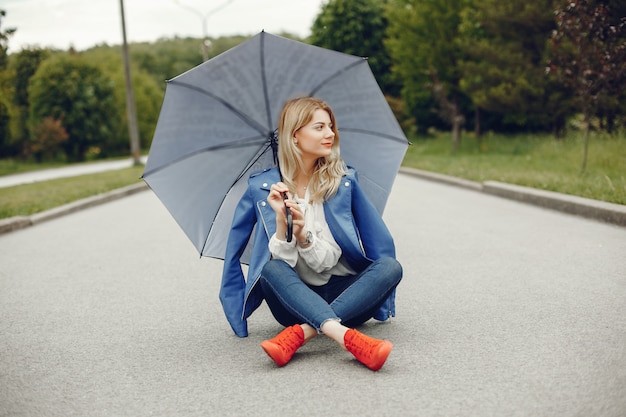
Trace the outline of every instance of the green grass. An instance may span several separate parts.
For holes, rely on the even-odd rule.
[[[65,167],[69,163],[59,161],[38,163],[31,161],[23,161],[9,158],[7,159],[0,159],[0,176],[17,174],[53,168]],[[128,155],[123,157],[111,158],[106,160],[119,160],[128,159]],[[87,164],[91,162],[98,162],[96,161],[91,161],[89,162],[74,163],[73,165],[78,166],[82,164]]]
[[[116,189],[139,182],[144,167],[138,166],[107,172],[53,180],[4,188],[0,188],[0,219],[21,215],[26,216],[53,208],[84,198]]]
[[[413,139],[403,162],[404,166],[450,175],[478,182],[493,180],[575,195],[620,204],[626,204],[626,134],[615,137],[597,134],[591,136],[586,173],[580,174],[583,148],[582,137],[576,136],[557,141],[551,135],[520,135],[516,136],[486,135],[479,141],[467,133],[462,139],[460,149],[456,154],[451,154],[450,133],[437,133],[434,137]],[[30,215],[84,198],[139,182],[144,167],[139,166],[114,171],[4,188],[0,188],[0,219],[20,215]],[[0,159],[0,175],[4,175],[53,167],[60,164],[39,165]]]
[[[626,204],[626,135],[614,136],[595,134],[590,139],[588,160],[585,172],[581,174],[583,147],[582,135],[558,140],[549,135],[520,135],[516,136],[486,135],[479,141],[471,135],[465,135],[461,140],[461,145],[456,154],[451,153],[450,133],[438,133],[432,138],[421,138],[413,140],[402,165],[409,167],[445,174],[479,182],[493,180],[600,200],[620,204]]]
[[[0,159],[0,176],[7,175],[17,174],[51,168],[56,168],[65,166],[66,164],[59,162],[55,162],[43,163],[39,164],[34,162],[24,162],[13,159]]]

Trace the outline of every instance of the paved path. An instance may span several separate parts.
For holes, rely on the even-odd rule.
[[[217,300],[221,261],[198,258],[192,246],[151,192],[144,192],[5,235],[0,235],[0,416],[292,416],[585,416],[622,417],[626,408],[626,229],[472,191],[399,175],[385,217],[397,241],[399,257],[406,273],[397,294],[398,317],[388,324],[367,323],[365,332],[392,340],[396,346],[383,370],[371,373],[323,337],[306,344],[287,367],[276,368],[257,345],[280,330],[264,306],[250,318],[250,337],[240,340],[231,333]]]
[[[113,170],[121,169],[131,167],[133,163],[132,159],[125,159],[123,160],[105,161],[84,163],[69,165],[64,167],[47,169],[11,175],[0,176],[0,188],[8,187],[60,178],[96,173]],[[141,157],[144,164],[147,157]]]

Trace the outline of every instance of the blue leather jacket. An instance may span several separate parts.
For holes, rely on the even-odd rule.
[[[221,287],[219,296],[226,316],[235,334],[240,337],[248,336],[247,319],[259,306],[264,298],[261,287],[257,284],[263,267],[270,258],[268,243],[276,228],[274,212],[267,201],[271,185],[281,180],[277,167],[253,173],[248,180],[248,186],[235,211],[226,249]],[[378,212],[368,199],[359,185],[356,172],[351,170],[344,177],[336,194],[324,203],[324,211],[328,225],[347,262],[356,271],[363,271],[372,261],[382,257],[395,257],[395,247],[392,237]],[[375,319],[383,321],[395,315],[395,291],[375,315]],[[242,270],[240,259],[254,230],[253,245],[246,281]]]

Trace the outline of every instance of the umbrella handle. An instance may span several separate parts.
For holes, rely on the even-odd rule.
[[[287,205],[285,204],[286,215],[287,219],[287,228],[286,239],[287,243],[292,241],[293,231],[293,219],[291,211]],[[283,195],[283,200],[286,200],[288,197],[286,192],[284,192]]]

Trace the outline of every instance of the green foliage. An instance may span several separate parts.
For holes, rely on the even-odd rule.
[[[574,106],[572,88],[559,78],[545,76],[547,58],[557,64],[556,55],[549,56],[550,33],[557,25],[551,0],[504,1],[492,0],[327,0],[314,22],[309,43],[369,58],[369,64],[406,132],[425,132],[455,126],[459,136],[461,125],[466,130],[509,132],[553,132],[563,137],[567,123],[581,110]],[[74,159],[104,157],[127,152],[129,146],[121,47],[103,44],[82,52],[27,49],[9,56],[6,68],[0,67],[0,155],[16,157],[26,150],[35,128],[48,116],[59,122],[69,136],[64,150]],[[149,147],[165,88],[165,81],[202,63],[202,39],[177,37],[129,45],[142,150]],[[596,129],[614,131],[626,127],[626,91],[623,79],[613,78],[613,89],[584,102],[594,104],[594,115],[587,121]],[[608,5],[607,25],[599,25],[605,32],[621,24],[620,18],[626,15],[626,3],[617,0],[592,3]],[[246,40],[246,35],[210,39],[209,56],[215,56]],[[53,69],[69,61],[89,65],[96,70],[85,78],[77,69],[78,78],[67,77],[65,70]],[[6,62],[6,45],[14,29],[0,29],[0,62]],[[600,46],[610,44],[601,30],[590,34],[589,41]],[[608,63],[623,76],[626,58]],[[612,38],[622,46],[626,40],[626,30]],[[572,34],[583,38],[587,32],[580,26]],[[590,58],[593,53],[584,57],[603,65],[604,57]],[[568,54],[573,42],[560,42]],[[563,62],[581,64],[570,55]],[[590,1],[569,2],[577,7]],[[88,99],[102,93],[104,100]]]
[[[71,160],[100,158],[127,153],[129,148],[129,138],[126,108],[126,99],[121,46],[100,45],[83,52],[69,51],[56,51],[28,48],[10,56],[7,71],[0,71],[0,126],[0,156],[20,156],[33,155],[32,149],[38,148],[30,131],[37,126],[41,127],[45,116],[59,121],[70,136],[63,147]],[[133,86],[142,149],[149,149],[165,89],[165,81],[202,63],[201,40],[192,38],[159,39],[156,43],[139,43],[130,45]],[[211,56],[224,52],[247,38],[242,35],[213,39],[209,51]],[[81,96],[80,91],[92,92],[91,96],[103,94],[104,100],[88,100],[89,94]],[[69,72],[80,78],[77,84],[64,74],[69,67],[74,68]],[[73,67],[88,66],[92,68],[89,76],[83,80],[84,70]],[[41,64],[45,62],[45,69],[34,77]],[[29,93],[29,88],[35,79],[37,85]],[[31,97],[37,97],[37,103],[31,104]],[[91,113],[87,119],[81,117],[87,112]],[[48,158],[55,152],[46,152]],[[102,83],[97,88],[93,83]],[[74,103],[75,99],[83,102]]]
[[[172,39],[164,39],[160,40],[155,43],[134,43],[129,45],[130,58],[135,68],[139,68],[147,72],[161,89],[165,90],[165,81],[193,67],[202,63],[202,59],[201,40],[192,38],[176,38]],[[107,49],[113,50],[117,55],[121,57],[121,47],[116,46]]]
[[[584,139],[581,133],[571,135],[562,140],[557,140],[547,135],[516,135],[488,134],[480,139],[466,134],[466,139],[454,155],[450,151],[447,133],[437,133],[434,138],[427,139],[421,138],[413,139],[403,162],[403,166],[431,171],[479,182],[492,180],[585,197],[620,204],[626,204],[626,175],[623,168],[626,164],[626,133],[614,137],[599,132],[594,138],[587,171],[582,175],[577,167]]]
[[[66,163],[61,161],[44,161],[40,163],[35,161],[12,158],[4,158],[0,160],[0,176],[17,174],[36,171],[44,169],[58,168],[66,166]]]
[[[9,126],[10,117],[9,115],[8,108],[4,102],[0,100],[0,157],[3,156],[6,145],[10,141]]]
[[[99,157],[108,157],[124,153],[128,154],[130,144],[126,106],[125,74],[124,76],[121,48],[97,47],[82,53],[82,58],[90,62],[97,62],[101,71],[112,81],[114,88],[114,95],[116,116],[119,121],[110,139],[97,145],[98,149],[94,149]],[[155,129],[161,103],[163,99],[163,90],[150,73],[131,62],[131,71],[140,141],[141,149],[149,149]]]
[[[149,149],[157,121],[165,89],[166,81],[202,63],[202,55],[201,40],[194,38],[177,38],[163,39],[153,43],[134,43],[129,46],[132,78],[140,140],[142,149]],[[100,45],[81,53],[85,60],[96,62],[105,74],[113,81],[115,90],[115,100],[119,123],[111,139],[95,149],[98,157],[106,157],[128,151],[129,143],[128,123],[126,109],[125,80],[123,70],[122,52],[120,46]],[[234,36],[210,40],[209,57],[215,56],[235,46],[248,37]]]
[[[35,160],[39,162],[45,159],[55,159],[60,145],[68,139],[68,133],[62,125],[61,120],[50,117],[45,117],[40,123],[32,127],[32,139],[28,142],[27,147],[23,150],[26,156],[34,156]]]
[[[459,43],[466,55],[459,63],[461,74],[460,86],[471,98],[476,107],[489,112],[501,115],[503,124],[524,127],[529,130],[550,126],[556,114],[560,111],[559,104],[566,105],[566,100],[559,103],[549,103],[549,80],[545,75],[543,65],[545,61],[547,40],[554,27],[553,13],[550,7],[552,0],[531,0],[523,2],[504,2],[496,0],[479,0],[471,7],[466,7],[462,12]]]
[[[465,55],[458,42],[461,12],[466,4],[466,0],[393,0],[387,12],[389,24],[388,29],[387,47],[394,62],[394,70],[403,82],[402,95],[406,102],[411,115],[415,117],[420,132],[425,132],[427,128],[433,125],[441,125],[442,121],[451,125],[461,116],[466,106],[466,101],[459,87],[461,76],[458,63]]]
[[[154,42],[133,43],[129,45],[129,50],[132,64],[134,69],[145,71],[156,83],[161,89],[165,91],[165,81],[174,77],[202,63],[202,40],[197,38],[183,38],[175,37],[170,39],[164,38]],[[233,47],[247,39],[245,36],[233,36],[210,39],[209,54],[210,58],[219,54]],[[102,51],[107,51],[121,57],[121,46],[115,46],[99,45],[84,52],[90,56],[95,56]]]
[[[12,95],[12,102],[14,109],[14,116],[11,123],[12,141],[12,145],[21,150],[27,146],[27,142],[29,138],[28,127],[29,103],[28,88],[31,77],[35,74],[41,63],[50,56],[50,51],[43,49],[36,48],[34,49],[24,49],[17,53],[12,55],[9,65],[11,75]]]
[[[0,219],[21,215],[26,216],[50,209],[85,198],[139,182],[143,167],[134,167],[124,169],[95,174],[53,180],[4,188],[0,188]]]
[[[61,121],[69,136],[63,147],[68,158],[74,161],[84,161],[89,148],[110,140],[117,127],[118,122],[114,96],[114,85],[111,79],[105,76],[99,68],[83,59],[78,55],[59,55],[44,61],[31,79],[29,90],[30,112],[30,125],[35,126],[41,123],[44,118],[51,117]]]
[[[7,55],[8,45],[8,41],[11,35],[15,32],[15,28],[2,29],[2,21],[6,14],[5,10],[0,9],[0,156],[5,154],[10,138],[9,124],[10,120],[10,111],[9,107],[10,103],[8,99],[10,88],[7,80],[8,76],[6,70],[8,59]]]
[[[9,38],[15,33],[16,29],[14,28],[10,28],[2,29],[1,27],[2,21],[6,15],[6,11],[0,8],[0,70],[4,70],[6,68],[8,60],[7,58],[8,42]]]
[[[30,79],[35,73],[42,61],[49,57],[50,54],[48,50],[36,48],[37,49],[24,49],[12,56],[11,67],[15,72],[13,82],[15,90],[13,99],[14,103],[21,107],[28,107],[28,85]]]
[[[530,0],[523,2],[503,2],[496,0],[449,0],[441,2],[429,0],[394,0],[388,12],[390,24],[387,43],[395,63],[394,68],[404,83],[403,95],[418,124],[418,130],[423,133],[430,127],[441,128],[443,120],[450,124],[456,108],[457,116],[465,116],[465,127],[473,127],[476,131],[496,129],[500,131],[562,131],[566,115],[571,109],[567,92],[545,76],[544,65],[547,54],[547,40],[555,25],[550,0]]]
[[[314,45],[358,56],[366,57],[374,75],[385,94],[396,95],[400,92],[398,83],[393,80],[390,68],[391,60],[383,42],[387,25],[384,11],[386,0],[331,0],[323,5],[320,13],[313,23],[309,40]]]

